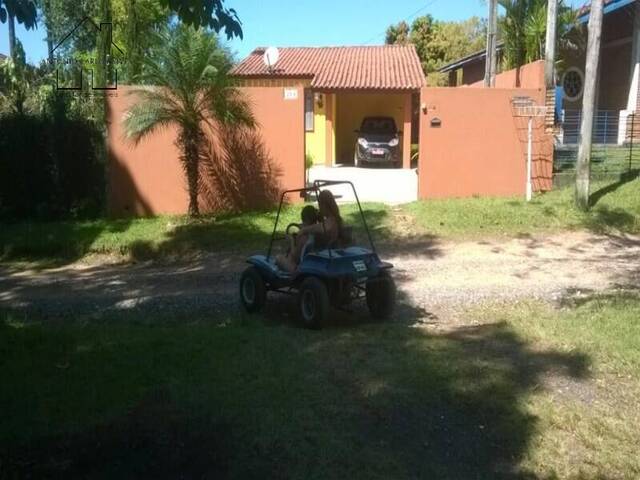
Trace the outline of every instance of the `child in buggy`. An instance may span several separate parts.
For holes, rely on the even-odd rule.
[[[301,212],[301,217],[302,223],[299,224],[300,230],[297,234],[289,235],[288,237],[290,244],[286,255],[279,254],[276,258],[276,265],[281,269],[292,274],[296,270],[303,250],[309,241],[312,240],[312,235],[302,231],[305,227],[309,227],[318,223],[320,219],[318,210],[313,205],[308,205],[303,208]]]

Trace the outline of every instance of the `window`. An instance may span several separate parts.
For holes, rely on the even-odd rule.
[[[306,90],[304,99],[305,111],[305,131],[309,132],[314,131],[314,95],[312,91]]]
[[[564,73],[562,80],[562,87],[565,98],[571,101],[576,101],[582,96],[584,84],[584,78],[582,72],[576,68],[570,68]]]

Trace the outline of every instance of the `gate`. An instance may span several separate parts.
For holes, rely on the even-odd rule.
[[[421,90],[419,157],[419,198],[467,197],[472,196],[525,196],[527,180],[527,118],[514,116],[513,103],[515,98],[529,97],[535,105],[545,105],[544,89],[450,88],[434,88],[426,87]],[[534,191],[547,190],[552,187],[553,146],[552,135],[545,132],[543,117],[533,123],[533,150],[532,175]]]

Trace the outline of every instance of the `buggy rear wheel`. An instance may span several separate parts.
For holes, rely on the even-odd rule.
[[[266,301],[266,286],[264,281],[257,269],[250,265],[242,274],[240,282],[240,300],[245,310],[249,313],[257,312],[262,309]]]
[[[328,291],[324,283],[318,279],[313,277],[309,277],[304,280],[300,286],[298,296],[298,306],[301,320],[304,326],[311,329],[319,329],[328,317],[330,306]]]
[[[381,271],[378,276],[368,280],[366,284],[366,300],[369,311],[372,317],[376,319],[388,319],[391,315],[395,307],[396,297],[396,288],[394,280],[387,271]]]

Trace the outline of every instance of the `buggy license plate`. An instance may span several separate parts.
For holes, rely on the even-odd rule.
[[[384,155],[384,149],[377,148],[373,148],[372,150],[371,148],[371,154],[374,155]]]
[[[360,260],[358,261],[356,261],[352,262],[354,267],[357,272],[364,272],[368,269],[367,268],[365,264],[364,261]]]

